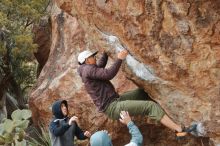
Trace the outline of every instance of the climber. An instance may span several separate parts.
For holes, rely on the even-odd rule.
[[[52,106],[52,111],[54,116],[49,126],[49,132],[52,145],[53,146],[74,146],[74,137],[76,136],[78,139],[83,140],[90,137],[91,136],[90,132],[87,131],[83,132],[77,124],[77,119],[79,119],[75,116],[74,116],[70,118],[68,116],[68,105],[66,100],[59,100],[55,102],[54,102]]]
[[[131,121],[131,117],[130,117],[128,112],[126,111],[121,111],[120,116],[120,122],[126,125],[128,125],[127,126],[132,137],[129,143],[126,145],[124,146],[141,146],[143,142],[143,137],[137,126]],[[109,136],[107,131],[103,130],[105,131],[99,131],[93,134],[90,139],[90,145],[93,146],[112,146],[112,142],[110,136]]]
[[[119,70],[119,69],[123,61],[129,53],[125,50],[118,53],[116,61],[108,68],[105,67],[107,63],[108,57],[107,53],[103,52],[102,56],[97,64],[96,61],[96,56],[97,52],[92,52],[89,50],[85,50],[78,55],[78,62],[80,65],[78,69],[78,72],[81,77],[84,84],[85,88],[95,104],[99,111],[104,113],[110,118],[115,120],[119,119],[119,115],[120,111],[128,111],[131,116],[144,115],[161,122],[162,124],[176,132],[176,136],[180,137],[182,136],[186,136],[188,132],[190,132],[195,129],[191,127],[187,128],[184,128],[179,125],[175,123],[168,117],[160,106],[156,103],[147,99],[150,99],[148,95],[144,90],[140,89],[133,90],[120,95],[116,92],[114,87],[110,81],[110,80],[114,78]]]

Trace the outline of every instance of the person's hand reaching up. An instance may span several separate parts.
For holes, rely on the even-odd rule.
[[[126,111],[121,111],[120,115],[120,119],[119,119],[121,123],[125,124],[126,126],[131,120],[131,118],[128,112]]]

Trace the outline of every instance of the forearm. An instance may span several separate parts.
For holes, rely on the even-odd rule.
[[[56,136],[61,136],[67,131],[70,126],[66,123],[64,124],[59,127],[56,127],[58,126],[54,124],[50,126],[52,127],[50,128],[52,133]]]
[[[80,140],[84,140],[88,138],[88,137],[83,134],[82,134],[77,138]]]
[[[77,124],[76,122],[76,135],[79,140],[83,140],[89,138],[85,136],[83,131],[81,129]]]
[[[143,137],[137,126],[131,121],[127,124],[127,126],[129,130],[130,135],[131,133],[132,139],[131,137],[131,142],[133,142],[137,144],[142,144],[143,140]]]
[[[119,70],[121,65],[122,61],[121,59],[117,59],[110,67],[106,69],[104,68],[94,67],[90,67],[88,70],[88,77],[92,78],[93,79],[108,80],[110,80],[114,78]]]
[[[108,60],[108,56],[107,53],[104,52],[102,55],[102,56],[97,64],[98,67],[104,68],[106,65]]]

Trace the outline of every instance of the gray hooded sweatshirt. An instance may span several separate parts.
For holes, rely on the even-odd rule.
[[[76,136],[78,139],[83,140],[87,138],[84,134],[84,133],[78,126],[76,122],[71,125],[71,127],[68,123],[69,119],[69,117],[63,115],[61,109],[61,104],[64,103],[68,109],[67,101],[65,100],[59,100],[53,103],[52,110],[54,116],[49,126],[49,131],[50,137],[52,144],[52,146],[74,146],[74,137]]]

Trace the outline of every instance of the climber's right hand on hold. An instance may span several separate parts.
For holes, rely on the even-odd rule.
[[[128,55],[128,51],[126,50],[122,50],[124,51],[120,51],[118,54],[118,59],[124,60],[127,56]]]

